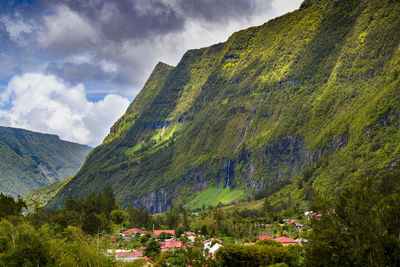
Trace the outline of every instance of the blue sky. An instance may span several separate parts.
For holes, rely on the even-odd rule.
[[[99,144],[108,132],[110,127],[124,112],[141,88],[157,62],[161,61],[171,65],[176,65],[186,50],[207,46],[224,41],[235,31],[255,25],[259,25],[272,18],[294,10],[301,4],[300,0],[138,0],[64,0],[52,1],[48,0],[20,1],[2,0],[0,4],[0,72],[0,125],[30,129],[30,130],[57,134],[63,139],[93,145]]]

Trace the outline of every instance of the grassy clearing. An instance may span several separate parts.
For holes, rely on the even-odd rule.
[[[185,205],[186,207],[191,209],[202,208],[203,204],[207,207],[210,206],[214,206],[221,202],[221,203],[226,204],[234,200],[238,200],[246,195],[245,191],[242,189],[235,189],[225,188],[210,187],[203,191],[199,192],[195,198]]]

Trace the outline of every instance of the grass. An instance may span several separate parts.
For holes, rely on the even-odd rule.
[[[185,205],[190,209],[202,208],[203,204],[207,207],[210,206],[215,206],[220,203],[227,204],[232,201],[240,199],[246,195],[245,191],[242,189],[232,189],[228,187],[226,188],[209,187],[205,190],[198,193],[195,198]]]

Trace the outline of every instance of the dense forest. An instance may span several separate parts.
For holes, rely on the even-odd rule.
[[[72,266],[146,266],[145,258],[126,263],[121,262],[106,252],[111,249],[126,249],[134,251],[140,251],[157,266],[188,266],[265,266],[275,264],[283,266],[397,266],[400,262],[399,219],[400,221],[400,171],[390,171],[385,174],[365,177],[361,180],[355,181],[333,199],[318,194],[314,195],[310,207],[322,215],[317,218],[307,219],[302,212],[292,208],[284,210],[279,207],[272,207],[267,198],[254,202],[245,202],[234,205],[220,205],[196,212],[190,212],[179,206],[168,212],[161,214],[151,214],[143,208],[137,209],[132,206],[124,208],[117,203],[111,189],[106,187],[102,193],[93,193],[83,199],[69,197],[66,201],[63,209],[46,212],[37,202],[28,205],[20,198],[16,200],[9,196],[0,194],[0,262],[6,266],[45,266],[49,265]],[[175,235],[163,234],[157,237],[149,234],[131,239],[125,239],[120,235],[124,230],[132,227],[150,232],[154,229],[175,229]],[[265,234],[276,237],[284,236],[308,241],[300,245],[283,246],[277,241],[259,239]],[[171,251],[160,251],[160,242],[172,239],[186,244],[183,248]],[[222,241],[222,245],[213,256],[209,254],[201,241],[211,238]],[[293,218],[302,223],[301,230],[287,222],[286,218]],[[198,234],[194,241],[190,243],[186,235],[190,231]]]

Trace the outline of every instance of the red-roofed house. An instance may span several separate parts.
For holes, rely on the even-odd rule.
[[[303,225],[299,223],[293,223],[294,226],[299,229],[303,227]]]
[[[147,233],[146,231],[134,228],[130,228],[132,229],[129,229],[123,232],[124,235],[136,235],[134,234],[139,233],[141,235],[148,235],[148,231]]]
[[[192,232],[189,232],[185,233],[185,234],[190,241],[194,242],[194,240],[197,236],[198,238],[198,235]]]
[[[258,240],[271,239],[272,239],[274,238],[268,235],[265,235],[263,236],[258,237]]]
[[[279,242],[282,243],[283,246],[294,245],[298,244],[296,240],[286,237],[278,237],[280,238],[275,238],[274,240]]]
[[[182,241],[172,240],[166,240],[165,242],[161,244],[161,251],[172,250],[184,248]]]
[[[162,233],[166,233],[168,234],[175,235],[175,230],[154,230],[153,235],[158,236]]]
[[[115,258],[117,261],[132,262],[132,261],[143,257],[143,253],[141,252],[136,251],[134,252],[116,252],[115,257]]]

